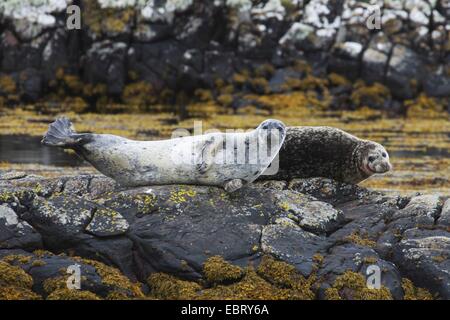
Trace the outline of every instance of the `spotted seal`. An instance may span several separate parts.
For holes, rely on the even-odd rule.
[[[279,169],[275,175],[262,175],[261,179],[288,180],[296,178],[324,177],[347,183],[356,184],[366,179],[374,174],[387,172],[392,169],[388,153],[383,146],[378,143],[368,140],[364,140],[337,128],[323,126],[313,127],[306,126],[302,127],[288,127],[284,144],[280,150],[279,157]]]
[[[121,185],[129,187],[150,185],[173,184],[193,184],[222,186],[227,192],[232,192],[253,181],[268,167],[278,152],[285,138],[286,128],[282,122],[270,119],[263,122],[255,129],[248,132],[216,133],[155,141],[136,141],[109,134],[77,133],[72,129],[72,124],[67,118],[63,117],[49,125],[49,129],[42,139],[43,145],[72,149],[102,173],[112,178]]]

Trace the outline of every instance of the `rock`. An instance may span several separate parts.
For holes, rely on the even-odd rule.
[[[63,255],[55,255],[50,252],[42,251],[37,251],[31,253],[21,250],[0,250],[0,259],[20,268],[32,277],[33,281],[33,291],[45,297],[54,294],[58,294],[62,296],[57,299],[68,299],[64,297],[71,291],[79,291],[67,289],[68,276],[74,273],[71,270],[79,269],[82,278],[80,282],[81,286],[80,291],[88,291],[104,298],[110,297],[111,298],[144,297],[138,285],[134,284],[113,268],[106,266],[99,262],[70,257]],[[82,296],[75,295],[75,299],[80,299]]]
[[[435,74],[430,74],[425,78],[424,83],[424,89],[426,93],[427,94],[431,96],[438,97],[446,97],[450,96],[450,77],[447,77],[443,75]]]
[[[0,180],[7,180],[20,179],[25,177],[28,175],[24,172],[16,171],[12,171],[8,172],[0,173]]]
[[[450,299],[450,277],[449,273],[450,263],[450,233],[443,230],[426,230],[414,228],[403,233],[403,238],[394,248],[393,253],[393,259],[407,276],[420,286],[425,286],[433,292],[437,292],[442,299]]]
[[[236,291],[246,285],[253,271],[248,266],[258,267],[264,257],[274,258],[292,273],[312,280],[315,293],[308,292],[308,297],[315,294],[320,298],[330,297],[330,292],[340,290],[336,282],[356,280],[363,291],[368,267],[380,269],[384,296],[403,299],[402,283],[407,279],[441,297],[448,297],[448,234],[446,222],[448,206],[438,195],[421,195],[410,198],[386,195],[359,187],[320,178],[294,180],[288,183],[283,181],[262,181],[248,186],[237,193],[227,194],[221,188],[204,186],[153,186],[130,189],[119,189],[111,179],[98,176],[76,176],[50,179],[29,175],[19,179],[0,180],[0,258],[16,253],[27,257],[9,258],[10,263],[19,266],[35,280],[34,293],[50,298],[59,294],[45,291],[45,280],[61,277],[56,273],[77,262],[87,275],[86,292],[90,298],[107,297],[111,294],[98,279],[99,274],[104,280],[101,270],[108,266],[118,268],[124,277],[144,283],[151,274],[186,284],[193,280],[205,282],[205,263],[212,259],[226,264],[234,280],[218,280],[224,286],[232,286]],[[51,250],[62,255],[28,253],[37,249]],[[127,296],[139,295],[137,288],[128,283]],[[209,266],[206,273],[221,275],[214,267]],[[348,298],[353,296],[344,290],[339,295]],[[90,259],[94,259],[108,265],[101,267]]]
[[[326,238],[312,234],[303,230],[299,227],[292,223],[288,223],[282,220],[275,224],[264,227],[262,231],[261,244],[263,252],[274,256],[295,266],[300,273],[306,277],[310,276],[315,266],[314,256],[322,253],[326,250],[329,244]]]
[[[123,42],[113,42],[109,40],[105,40],[105,41],[93,43],[89,50],[87,51],[84,66],[86,71],[84,74],[84,80],[91,84],[102,83],[107,84],[108,93],[112,95],[119,95],[122,93],[125,83],[126,73],[124,64],[127,51],[127,45]]]
[[[438,216],[440,205],[440,200],[439,196],[435,195],[421,195],[423,196],[418,196],[411,199],[407,206],[393,215],[392,218],[394,220],[402,218],[413,218],[415,222],[419,224],[424,225],[432,226],[435,220]]]
[[[42,248],[42,239],[40,234],[29,224],[25,221],[20,220],[14,210],[4,204],[0,206],[0,248],[2,249],[21,248],[31,250]]]
[[[438,224],[443,226],[450,227],[450,199],[447,199],[442,208],[442,209],[438,222]]]
[[[342,211],[334,209],[332,205],[291,191],[282,191],[275,195],[277,200],[276,203],[281,209],[288,212],[289,218],[297,222],[300,227],[311,232],[318,234],[326,234],[336,229],[345,220]]]
[[[97,209],[94,213],[92,219],[87,226],[85,230],[96,236],[102,237],[113,236],[123,234],[128,230],[129,226],[128,222],[117,212],[113,210],[107,209]]]
[[[367,266],[374,265],[380,268],[381,274],[381,285],[385,286],[390,289],[392,295],[397,299],[401,299],[403,295],[401,287],[401,276],[395,265],[387,261],[382,260],[374,250],[366,247],[352,244],[348,244],[346,245],[340,245],[332,248],[330,255],[326,256],[318,273],[318,276],[322,278],[323,282],[319,291],[319,297],[324,297],[325,290],[331,286],[338,276],[342,275],[349,271],[360,272],[365,275],[367,275]]]
[[[338,43],[334,46],[333,50],[333,54],[329,64],[329,71],[339,73],[344,73],[351,79],[355,79],[359,76],[360,72],[360,56],[363,51],[363,47],[360,43],[348,41],[349,42]]]
[[[400,99],[409,99],[415,96],[419,85],[421,81],[418,75],[422,73],[423,66],[420,57],[412,50],[402,45],[396,45],[394,48],[389,61],[389,65],[386,77],[386,82],[389,87],[396,88],[391,92],[394,96]]]
[[[322,0],[309,1],[296,5],[285,4],[278,0],[261,2],[241,1],[137,1],[94,1],[80,0],[79,4],[85,13],[82,30],[65,30],[66,24],[64,11],[71,1],[49,1],[44,5],[28,1],[19,6],[14,2],[6,2],[1,13],[0,71],[20,82],[21,100],[27,102],[42,98],[54,88],[57,75],[63,69],[91,84],[95,88],[104,88],[118,103],[128,84],[143,81],[151,85],[155,97],[165,96],[169,90],[193,92],[198,88],[222,89],[214,82],[218,79],[230,82],[234,74],[248,71],[263,61],[269,61],[278,69],[290,68],[300,61],[309,63],[314,75],[324,76],[326,72],[338,72],[352,79],[361,78],[366,81],[386,84],[398,100],[414,98],[421,90],[430,95],[444,98],[448,96],[448,77],[445,69],[448,52],[448,8],[442,2],[408,1],[399,6],[387,2],[381,9],[381,30],[373,31],[367,24],[367,18],[373,14],[373,7],[364,2],[347,0],[329,2]],[[93,99],[92,90],[81,91],[72,87],[66,94],[83,98],[86,102]],[[271,84],[272,92],[282,92],[278,74]],[[28,81],[20,79],[23,71]]]

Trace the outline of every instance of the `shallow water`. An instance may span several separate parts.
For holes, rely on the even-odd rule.
[[[84,162],[74,154],[70,154],[61,149],[44,146],[40,143],[41,138],[32,136],[20,135],[0,135],[0,162],[30,164],[37,164],[57,166],[78,166]]]

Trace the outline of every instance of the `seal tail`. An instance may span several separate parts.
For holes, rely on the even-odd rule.
[[[44,145],[49,146],[53,146],[65,148],[71,148],[76,146],[82,141],[85,134],[77,134],[72,128],[72,124],[69,119],[65,117],[61,117],[49,125],[49,129],[45,134],[41,142]]]

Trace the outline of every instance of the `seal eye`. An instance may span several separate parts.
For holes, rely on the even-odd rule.
[[[369,162],[373,162],[375,159],[375,157],[371,156],[369,156],[368,159]]]
[[[384,151],[382,154],[382,157],[386,158],[387,155]]]

